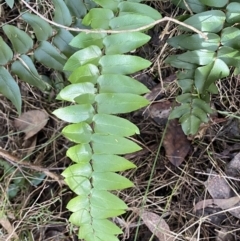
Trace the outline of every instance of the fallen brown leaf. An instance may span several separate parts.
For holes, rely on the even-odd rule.
[[[153,119],[158,125],[163,125],[165,126],[167,122],[168,118],[169,115],[172,109],[172,104],[170,101],[166,100],[167,101],[156,102],[150,105],[150,107],[146,109],[145,113],[144,111],[144,116],[145,118],[149,118],[149,117]]]
[[[225,168],[226,175],[233,177],[239,177],[240,171],[240,153],[236,154],[234,158],[230,161],[226,167],[226,170]]]
[[[229,185],[223,177],[219,175],[217,175],[217,173],[213,171],[211,171],[211,172],[208,179],[205,183],[205,186],[213,199],[225,199],[229,198],[233,196],[233,193]]]
[[[45,112],[41,110],[32,110],[22,114],[18,119],[15,119],[14,124],[17,130],[22,131],[25,133],[25,137],[24,140],[26,140],[33,136],[41,130],[46,124],[48,120],[48,114]]]
[[[217,206],[221,208],[222,210],[226,210],[231,208],[235,206],[234,205],[238,204],[240,200],[240,197],[237,196],[226,199],[209,199],[203,200],[199,202],[194,206],[194,210],[195,212],[200,209],[203,209],[210,206]]]
[[[173,236],[170,231],[170,229],[168,225],[163,218],[162,218],[158,215],[154,213],[145,211],[147,212],[143,212],[142,216],[141,217],[143,221],[145,224],[149,229],[159,240],[160,241],[172,241],[174,240]]]
[[[169,160],[173,165],[178,167],[184,160],[190,149],[190,143],[186,136],[182,130],[181,126],[179,125],[178,120],[174,119],[175,120],[170,120],[167,128],[163,142],[163,146],[164,146],[166,152],[166,156],[167,156]]]

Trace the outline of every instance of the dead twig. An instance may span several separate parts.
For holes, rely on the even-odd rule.
[[[13,165],[19,168],[19,166],[22,166],[26,168],[40,172],[42,172],[47,176],[53,179],[59,183],[61,185],[66,185],[66,183],[62,180],[61,179],[57,174],[51,172],[46,168],[41,167],[30,163],[28,162],[23,161],[20,159],[12,155],[6,151],[2,149],[0,149],[0,156],[2,157]]]

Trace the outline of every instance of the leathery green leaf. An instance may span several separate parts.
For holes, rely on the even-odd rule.
[[[47,86],[46,82],[42,80],[42,79],[38,73],[33,62],[32,61],[27,55],[22,55],[18,58],[18,60],[13,63],[11,67],[11,71],[18,76],[21,80],[26,82],[34,86],[35,86],[41,90],[45,90]]]
[[[76,123],[84,121],[89,121],[92,119],[94,112],[94,111],[93,107],[89,104],[84,104],[80,105],[74,105],[60,108],[54,111],[53,114],[59,118],[67,122],[74,123]]]
[[[206,65],[212,62],[216,54],[214,51],[202,50],[195,50],[193,51],[188,51],[182,54],[178,55],[178,60],[191,63],[193,64],[202,65]]]
[[[51,26],[44,20],[38,16],[34,14],[31,14],[27,12],[22,15],[22,18],[29,24],[30,24],[34,31],[34,35],[35,34],[38,41],[42,41],[46,40],[52,35],[52,31],[53,31]]]
[[[147,35],[139,32],[130,32],[128,33],[124,33],[114,34],[106,36],[103,40],[103,44],[105,45],[106,50],[106,54],[120,54],[129,52],[145,44],[146,43],[150,40],[150,36]]]
[[[70,217],[69,220],[71,223],[79,227],[79,226],[83,227],[81,226],[86,223],[91,223],[92,218],[88,209],[86,208],[85,210],[83,209],[73,213]]]
[[[83,94],[82,94],[74,98],[74,101],[79,104],[94,104],[95,100],[95,94],[87,93]]]
[[[229,66],[233,66],[237,67],[239,66],[240,58],[240,51],[237,50],[227,46],[223,46],[221,47],[220,47],[217,53],[217,57],[220,59]]]
[[[106,9],[111,9],[113,11],[117,11],[117,9],[118,5],[121,0],[97,0],[93,1],[95,2],[102,7]]]
[[[102,54],[101,49],[97,46],[91,45],[93,46],[88,47],[78,51],[70,57],[64,67],[64,70],[73,71],[82,65],[89,64],[98,64],[98,61]]]
[[[95,188],[92,189],[92,194],[90,199],[91,205],[93,205],[95,207],[109,209],[123,209],[123,210],[128,208],[126,204],[119,198],[115,195],[109,192],[104,190],[100,190]]]
[[[92,188],[92,186],[89,180],[85,177],[78,176],[76,179],[76,176],[72,176],[64,179],[67,184],[73,192],[74,192],[78,195],[88,195],[90,192]]]
[[[84,18],[83,17],[82,23],[85,25],[89,25],[94,29],[109,29],[109,21],[114,17],[114,13],[110,9],[92,8]]]
[[[92,142],[92,147],[95,154],[120,154],[118,155],[125,154],[135,152],[141,150],[141,149],[142,148],[132,141],[129,140],[123,137],[118,136],[114,135],[106,135],[95,133],[94,133],[91,138]]]
[[[235,1],[236,2],[233,2],[229,3],[226,9],[226,21],[231,24],[238,23],[240,20],[240,3]]]
[[[27,53],[33,46],[33,41],[29,35],[23,31],[18,28],[14,26],[10,25],[7,24],[2,27],[4,32],[7,36],[11,42],[13,46],[14,51],[18,53],[23,54]]]
[[[214,62],[202,67],[197,68],[195,72],[195,79],[194,77],[196,88],[197,86],[198,91],[200,94],[204,92],[203,91],[209,88],[209,86],[217,80],[221,78],[223,78],[229,75],[229,71],[230,73],[228,66],[220,59],[215,59],[215,61]]]
[[[167,57],[165,61],[165,63],[171,64],[173,67],[187,69],[191,70],[196,68],[198,66],[195,64],[189,63],[178,59],[178,55],[174,55]]]
[[[122,136],[126,136],[124,137],[130,136],[135,134],[139,134],[139,130],[138,127],[129,121],[123,118],[111,115],[103,114],[95,114],[93,118],[94,128],[94,132],[97,133],[104,133]]]
[[[5,0],[5,1],[10,8],[12,8],[14,4],[14,1],[16,0]]]
[[[86,82],[90,82],[94,84],[97,82],[97,79],[99,75],[100,75],[99,70],[95,65],[91,64],[87,64],[82,66],[81,66],[75,69],[69,77],[69,81],[72,83],[79,83]]]
[[[92,168],[90,164],[91,163],[79,163],[72,165],[65,169],[62,173],[61,175],[66,178],[71,177],[75,177],[80,180],[80,178],[84,177],[85,178],[89,178],[91,176],[92,172]]]
[[[99,61],[100,66],[101,64],[102,70],[102,74],[131,74],[143,69],[148,68],[151,64],[151,62],[140,57],[128,55],[106,55],[102,57],[101,57]]]
[[[203,12],[207,10],[207,6],[201,3],[200,0],[193,0],[195,1],[189,0],[185,0],[185,2],[182,0],[173,0],[170,2],[173,2],[177,7],[187,10],[189,10],[189,8],[195,13],[199,13]]]
[[[97,80],[97,81],[100,87],[99,92],[102,93],[123,93],[142,94],[149,92],[149,91],[146,86],[142,84],[138,81],[134,79],[124,75],[114,74],[102,74]]]
[[[240,49],[240,30],[238,28],[234,27],[226,27],[228,28],[224,28],[221,33],[221,41],[222,45],[231,47],[235,49]]]
[[[97,206],[97,208],[93,206],[91,206],[91,214],[93,218],[101,219],[108,218],[112,218],[120,215],[126,212],[124,211],[126,210],[118,209],[114,209],[98,208]]]
[[[206,11],[201,13],[195,14],[183,22],[186,24],[188,24],[196,28],[201,31],[206,32],[218,33],[221,29],[222,30],[225,20],[225,15],[222,11],[218,10],[209,10],[211,11]],[[181,29],[183,29],[186,31],[192,31],[188,29],[181,27]]]
[[[120,175],[113,172],[107,172],[103,173],[99,172],[93,172],[92,175],[92,183],[94,188],[98,190],[120,190],[134,186],[132,182],[126,178]]]
[[[131,2],[123,1],[118,6],[118,7],[120,11],[120,15],[123,13],[132,13],[141,15],[145,17],[146,16],[150,17],[155,20],[158,20],[162,18],[161,14],[156,10],[149,6],[145,4]]]
[[[62,89],[56,98],[60,100],[64,100],[72,102],[74,102],[74,99],[79,96],[87,93],[93,94],[95,93],[95,89],[93,84],[91,83],[87,82],[85,83],[81,83],[71,84]]]
[[[21,114],[21,110],[22,102],[21,95],[19,87],[11,75],[4,67],[0,66],[0,93],[1,93],[7,98],[11,101],[16,108],[19,114]]]
[[[63,67],[66,61],[66,57],[60,54],[55,47],[48,42],[46,41],[42,41],[41,43],[40,41],[39,47],[35,50],[34,55],[37,60],[41,63],[56,70],[62,71],[63,69]]]
[[[78,18],[81,18],[86,15],[87,9],[85,4],[88,4],[80,0],[66,0],[65,2],[68,7],[69,10],[72,16],[74,16]]]
[[[83,122],[79,122],[81,123],[73,124],[67,126],[62,130],[62,134],[71,141],[75,142],[76,143],[89,143],[89,142],[91,138],[92,130],[90,126],[87,123]]]
[[[5,42],[2,38],[1,36],[0,38],[0,65],[4,65],[8,63],[11,59],[12,61],[13,55],[13,53],[11,49]]]
[[[169,119],[174,119],[179,118],[190,111],[191,107],[189,103],[184,103],[179,106],[175,107],[169,116]]]
[[[69,45],[70,41],[72,40],[74,36],[68,31],[64,29],[58,29],[58,33],[54,36],[53,43],[65,56],[69,57],[77,51],[77,49]]]
[[[202,3],[208,6],[214,7],[217,8],[221,8],[225,6],[229,1],[227,0],[200,0]]]
[[[88,47],[92,45],[99,46],[97,47],[102,48],[103,46],[103,39],[106,35],[106,33],[86,33],[82,32],[75,37],[73,39],[70,43],[71,46],[78,48],[84,48]]]
[[[125,14],[111,19],[109,24],[112,29],[117,30],[126,30],[135,29],[150,24],[154,22],[154,19],[150,17],[137,14],[132,14],[128,13],[130,14]]]
[[[199,118],[192,114],[188,113],[184,115],[178,120],[181,122],[182,128],[185,134],[188,135],[192,134],[192,135],[196,134],[198,130],[201,123],[201,120]]]
[[[76,212],[82,209],[84,209],[89,210],[90,213],[89,205],[90,205],[90,201],[88,197],[89,196],[83,195],[80,196],[78,196],[70,200],[67,205],[67,209],[71,211],[72,212]]]
[[[69,148],[67,151],[66,155],[74,162],[78,163],[85,162],[89,162],[91,160],[92,154],[92,150],[89,144],[80,144]]]
[[[93,170],[96,172],[115,172],[124,171],[129,169],[136,168],[136,166],[131,162],[124,158],[120,156],[115,155],[103,154],[93,154],[92,159]]]
[[[138,95],[132,94],[113,93],[113,94],[108,93],[100,94],[96,95],[95,100],[97,103],[97,107],[98,113],[114,114],[127,113],[138,109],[148,105],[149,101],[143,97]]]
[[[60,0],[52,0],[54,5],[54,15],[53,20],[58,23],[66,26],[70,26],[72,22],[72,18],[68,8],[65,3],[64,1]]]
[[[211,51],[216,51],[220,44],[220,39],[219,35],[212,33],[204,33],[207,35],[208,39],[206,41],[201,35],[197,34],[190,35],[188,34],[181,34],[181,35],[170,38],[167,42],[172,46],[176,48],[181,48],[191,50],[198,50],[203,49]]]

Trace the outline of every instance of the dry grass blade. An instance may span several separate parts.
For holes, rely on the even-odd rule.
[[[41,130],[46,124],[48,120],[48,114],[45,112],[41,110],[32,110],[22,114],[19,118],[14,121],[14,125],[19,131],[23,131],[25,133],[25,137],[24,139],[26,140],[33,136]]]
[[[6,230],[8,234],[12,236],[14,238],[18,240],[19,240],[18,235],[15,233],[14,228],[11,224],[7,217],[5,215],[1,215],[3,216],[0,216],[0,223],[2,227]]]
[[[173,241],[174,239],[172,235],[170,233],[170,229],[168,225],[165,221],[164,219],[163,219],[158,215],[154,213],[150,212],[144,212],[141,217],[143,221],[145,224],[149,229],[159,240],[160,241]]]

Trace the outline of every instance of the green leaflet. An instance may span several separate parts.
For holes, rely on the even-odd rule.
[[[65,2],[71,14],[71,16],[75,16],[76,17],[81,18],[86,15],[87,9],[85,3],[81,0],[66,0]]]
[[[72,22],[72,17],[67,6],[66,5],[64,1],[58,0],[53,0],[54,8],[54,15],[53,20],[58,23],[66,26],[70,26]]]
[[[224,7],[228,2],[228,0],[200,0],[200,2],[208,6],[219,8]]]
[[[104,133],[122,136],[124,137],[130,136],[136,134],[140,134],[139,131],[139,129],[134,124],[123,118],[111,115],[103,114],[96,114],[93,118],[94,128],[94,132],[97,133]]]
[[[58,109],[53,112],[53,114],[57,116],[59,118],[67,122],[74,123],[76,123],[84,121],[91,121],[92,117],[93,117],[94,111],[93,107],[89,104],[84,104],[80,105],[74,105],[61,108]]]
[[[10,25],[7,24],[2,27],[4,32],[7,36],[11,42],[13,46],[13,48],[16,53],[23,54],[27,53],[33,46],[33,42],[31,38],[28,34],[14,26]]]
[[[193,0],[195,1],[189,0],[185,0],[185,2],[182,0],[171,0],[175,5],[186,10],[188,10],[188,6],[194,13],[199,13],[203,12],[207,10],[207,6],[205,6],[202,2],[201,4],[201,0]]]
[[[65,127],[62,131],[62,134],[67,138],[73,142],[78,143],[89,143],[91,138],[92,130],[90,126],[86,123],[84,122],[80,122],[80,123],[69,125]]]
[[[150,40],[150,37],[148,35],[138,32],[132,32],[128,33],[122,33],[111,35],[106,36],[103,40],[103,43],[105,47],[106,54],[120,54],[129,52],[141,46],[146,43]]]
[[[226,9],[226,21],[231,24],[238,23],[239,23],[240,19],[240,3],[236,2],[233,2],[229,4],[228,5]]]
[[[89,25],[94,29],[108,29],[110,20],[111,19],[114,17],[114,13],[109,9],[92,8],[88,13],[83,19],[82,22],[85,25]]]
[[[170,38],[167,42],[172,46],[176,48],[181,48],[191,50],[198,50],[202,49],[203,50],[216,51],[220,44],[220,38],[217,34],[211,33],[209,33],[205,35],[207,35],[208,39],[206,40],[201,36],[198,34],[192,34],[194,35],[186,34],[182,34],[178,36]]]
[[[92,146],[94,153],[99,154],[118,154],[120,155],[138,151],[142,148],[132,141],[120,136],[114,135],[100,134],[96,133],[94,134],[93,134],[91,138]]]
[[[89,144],[80,144],[69,148],[66,154],[72,161],[76,163],[85,162],[89,162],[91,160],[92,154],[92,150]]]
[[[71,47],[72,46],[78,48],[83,48],[90,47],[92,45],[99,46],[97,47],[102,48],[103,46],[103,38],[107,35],[104,33],[85,33],[83,32],[79,34],[70,42]]]
[[[155,20],[161,19],[162,17],[160,13],[156,10],[150,7],[145,4],[131,2],[123,1],[118,6],[118,7],[120,11],[120,15],[123,15],[123,12],[125,15],[125,13],[129,15],[127,16],[131,16],[128,14],[131,13],[141,15],[144,17],[147,16]]]
[[[99,75],[100,75],[99,70],[96,65],[91,64],[87,64],[82,66],[81,66],[75,69],[69,77],[69,81],[72,83],[79,83],[86,82],[90,82],[94,84],[97,82],[97,79]]]
[[[133,94],[117,93],[102,93],[104,94],[100,94],[96,95],[95,100],[97,103],[97,109],[98,113],[114,114],[127,113],[141,108],[149,104],[149,101],[144,98],[144,97],[137,95]]]
[[[11,59],[12,61],[13,55],[13,53],[11,49],[5,42],[2,38],[1,36],[0,38],[0,65],[4,65],[8,63]]]
[[[0,66],[0,92],[7,98],[11,101],[16,108],[20,116],[21,112],[21,104],[22,106],[21,94],[19,88],[17,84],[10,74],[4,67]]]
[[[192,64],[202,65],[206,65],[212,62],[214,59],[216,55],[216,53],[212,51],[206,50],[196,50],[192,51],[188,51],[184,53],[177,56],[178,60],[185,62],[188,62]]]
[[[210,63],[207,65],[206,66],[197,68],[195,74],[195,84],[198,91],[201,94],[214,82],[219,79],[225,77],[229,75],[229,69],[227,65],[220,59],[216,59],[214,62]]]
[[[100,88],[99,91],[101,93],[126,93],[139,94],[143,94],[149,92],[145,85],[142,84],[138,81],[134,79],[124,75],[114,74],[103,74],[97,79],[97,83],[98,83]]]
[[[58,33],[54,36],[53,43],[65,56],[69,57],[76,52],[76,50],[75,48],[70,46],[69,44],[72,39],[73,39],[73,35],[68,31],[64,29],[58,29]]]
[[[184,23],[188,24],[200,30],[200,31],[207,32],[216,33],[220,31],[223,27],[224,22],[226,17],[225,16],[225,15],[222,11],[218,10],[210,10],[212,11],[207,11],[200,13],[196,14],[184,21]],[[190,31],[189,29],[180,27],[186,31]]]
[[[117,12],[117,8],[120,1],[121,3],[121,0],[95,0],[96,3],[102,7],[106,9],[110,9],[115,12],[116,10]]]
[[[94,188],[96,188],[98,190],[119,190],[131,187],[133,186],[133,183],[131,181],[124,177],[120,175],[113,172],[103,172],[105,173],[99,172],[94,172],[92,175],[92,181]]]
[[[47,86],[46,82],[44,82],[38,73],[31,59],[26,55],[21,55],[18,60],[13,63],[11,67],[11,71],[18,76],[21,80],[26,82],[34,86],[35,86],[41,90],[45,90]]]
[[[221,44],[225,46],[231,47],[236,49],[240,49],[240,30],[238,28],[232,27],[226,27],[228,28],[224,28],[221,33]]]
[[[95,172],[115,172],[124,171],[129,169],[136,168],[136,166],[132,163],[126,159],[122,157],[116,155],[108,154],[93,154],[92,158],[92,162],[93,168]]]
[[[102,74],[131,74],[138,71],[148,67],[151,65],[151,62],[144,59],[136,56],[126,55],[105,55],[100,58],[99,63],[102,68]]]
[[[28,13],[24,13],[22,16],[23,19],[29,24],[30,24],[33,29],[36,36],[39,41],[43,41],[48,39],[52,34],[52,28],[46,21],[42,19],[38,16],[33,14]]]
[[[127,13],[129,14],[124,14],[119,16],[119,17],[112,18],[109,22],[109,24],[112,29],[119,30],[126,30],[139,28],[152,23],[154,22],[154,19],[150,17],[132,13]]]
[[[93,46],[88,47],[78,51],[70,57],[64,67],[64,70],[70,71],[74,71],[76,68],[86,64],[95,64],[97,65],[100,58],[102,54],[101,49],[97,46],[91,45]]]
[[[37,60],[43,64],[56,70],[62,71],[64,65],[66,61],[66,60],[65,56],[61,55],[53,45],[46,41],[42,41],[39,45],[39,47],[35,50],[34,55]]]
[[[10,8],[12,8],[14,4],[14,0],[5,0],[5,1]]]
[[[69,85],[62,89],[56,98],[60,100],[64,100],[72,102],[74,102],[74,100],[75,98],[80,96],[84,94],[94,94],[96,90],[95,89],[93,84],[88,82],[84,82],[86,83],[78,83]]]

